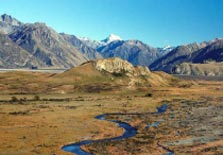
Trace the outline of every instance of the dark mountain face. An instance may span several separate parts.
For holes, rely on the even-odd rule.
[[[127,60],[133,64],[136,65],[148,66],[150,64],[155,60],[161,55],[156,48],[153,48],[145,44],[140,41],[136,40],[129,40],[125,41],[114,41],[105,46],[103,46],[97,49],[102,55],[104,58],[113,57],[119,57],[123,59]]]
[[[102,58],[101,54],[95,50],[95,49],[88,46],[75,36],[74,35],[70,35],[62,33],[61,34],[65,40],[69,42],[72,45],[76,47],[78,47],[76,48],[86,56],[84,57],[88,57],[86,58],[93,60],[91,59],[95,59]]]
[[[205,63],[209,61],[212,61],[219,62],[223,61],[223,39],[219,39],[215,40],[215,41],[208,44],[207,45],[205,48],[203,48],[200,50],[194,53],[191,61],[194,63]]]
[[[161,56],[167,53],[172,49],[174,49],[172,47],[162,48],[154,48],[149,46],[138,40],[126,40],[128,41],[122,40],[119,36],[112,34],[110,34],[106,39],[99,41],[94,41],[88,38],[80,38],[82,42],[86,45],[91,47],[98,51],[104,58],[113,57],[119,57],[123,59],[127,60],[135,65],[140,65],[147,66],[153,62],[155,60]]]
[[[17,45],[17,44],[12,41],[11,40],[7,35],[3,34],[0,33],[0,67],[3,68],[16,68],[29,67],[34,66],[41,63],[34,59],[33,58],[31,54],[22,48]]]
[[[157,48],[157,49],[161,54],[163,56],[173,50],[175,47],[168,45],[168,46],[161,48]]]
[[[155,61],[149,66],[151,70],[161,70],[166,72],[171,73],[172,70],[174,66],[183,62],[187,62],[189,61],[191,57],[193,52],[197,51],[203,47],[198,44],[194,43],[187,45],[179,46],[174,49],[167,54],[160,58]]]
[[[150,69],[153,70],[161,70],[170,73],[180,73],[184,74],[185,73],[189,74],[190,73],[194,75],[199,75],[199,73],[193,73],[196,71],[198,71],[198,69],[194,69],[196,66],[196,68],[200,68],[200,72],[202,72],[202,75],[205,75],[202,70],[202,68],[209,71],[210,72],[207,68],[207,66],[213,66],[213,64],[211,65],[200,65],[199,67],[199,64],[205,64],[209,62],[223,62],[223,40],[221,39],[217,39],[209,42],[204,42],[200,44],[191,44],[184,46],[180,46],[176,48],[166,55],[157,60],[153,63],[150,65]],[[193,70],[193,72],[188,72],[191,70]],[[193,64],[197,64],[198,65],[193,65]],[[189,68],[193,67],[193,69]]]
[[[79,65],[80,64],[89,59],[83,55],[79,50],[64,39],[64,37],[59,34],[52,29],[46,26],[45,24],[41,23],[36,23],[34,24],[27,24],[23,25],[20,29],[15,31],[11,34],[9,36],[15,43],[26,50],[37,59],[37,60],[42,62],[43,66],[40,67],[49,67],[66,68]]]

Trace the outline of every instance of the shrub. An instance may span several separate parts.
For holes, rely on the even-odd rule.
[[[35,101],[39,101],[40,99],[41,98],[37,95],[35,95],[34,98]]]
[[[144,97],[152,97],[152,93],[148,93],[144,95],[146,96]]]
[[[16,96],[12,96],[11,99],[12,102],[18,102],[18,98]]]

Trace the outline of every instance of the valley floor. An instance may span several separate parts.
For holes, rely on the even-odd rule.
[[[69,153],[62,151],[61,147],[69,143],[85,140],[89,140],[106,138],[118,136],[123,133],[123,129],[118,127],[113,123],[95,119],[95,116],[106,113],[122,113],[122,115],[115,115],[110,117],[129,123],[138,129],[138,134],[134,137],[125,140],[97,143],[84,146],[83,149],[94,154],[104,155],[111,154],[115,155],[120,154],[124,155],[137,154],[143,155],[152,154],[156,155],[168,153],[163,147],[167,148],[177,154],[203,154],[218,155],[223,154],[223,133],[222,129],[223,123],[223,82],[198,81],[191,86],[182,88],[170,87],[161,87],[144,89],[136,91],[120,91],[93,93],[52,94],[30,94],[24,95],[4,94],[0,94],[0,155],[33,155],[37,154],[46,155],[68,155]],[[164,103],[168,104],[169,108],[165,113],[161,115],[150,113],[156,111],[156,108]],[[158,126],[153,124],[159,122]]]

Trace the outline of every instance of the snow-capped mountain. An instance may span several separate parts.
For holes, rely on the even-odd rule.
[[[106,45],[114,41],[119,41],[124,40],[119,36],[114,34],[110,34],[106,39],[99,41],[103,44]]]
[[[100,41],[89,39],[91,38],[85,37],[78,37],[80,36],[76,37],[83,42],[83,43],[89,47],[90,47],[94,49],[96,49],[102,46],[102,43]]]
[[[120,41],[123,39],[119,36],[114,34],[110,34],[107,38],[100,41],[89,39],[91,38],[85,37],[78,37],[78,39],[79,39],[88,46],[92,48],[97,49],[100,47],[105,46],[114,41]]]
[[[166,45],[168,46],[164,46],[163,48],[157,48],[159,52],[163,55],[167,54],[168,53],[174,49],[176,47],[174,47],[170,45]]]

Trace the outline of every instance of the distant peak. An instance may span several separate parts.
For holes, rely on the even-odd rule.
[[[171,46],[172,45],[168,45],[164,46],[164,48],[170,48]]]
[[[107,44],[108,44],[114,41],[118,41],[123,40],[120,36],[113,34],[111,34],[105,39],[101,41]]]
[[[10,25],[18,26],[22,24],[21,22],[11,16],[7,14],[4,14],[0,16],[0,21],[6,23]]]
[[[7,14],[3,14],[3,15],[0,16],[3,17],[10,17],[11,19],[11,16]]]
[[[121,40],[123,39],[119,36],[114,34],[110,34],[108,38],[112,40]]]
[[[12,21],[12,17],[10,15],[4,14],[2,15],[1,16],[0,21],[4,21],[9,22],[7,21]]]
[[[123,39],[119,36],[114,34],[110,34],[107,39],[109,39],[111,41],[121,40]]]
[[[167,45],[163,47],[163,50],[166,50],[172,48],[172,46],[171,45]]]

